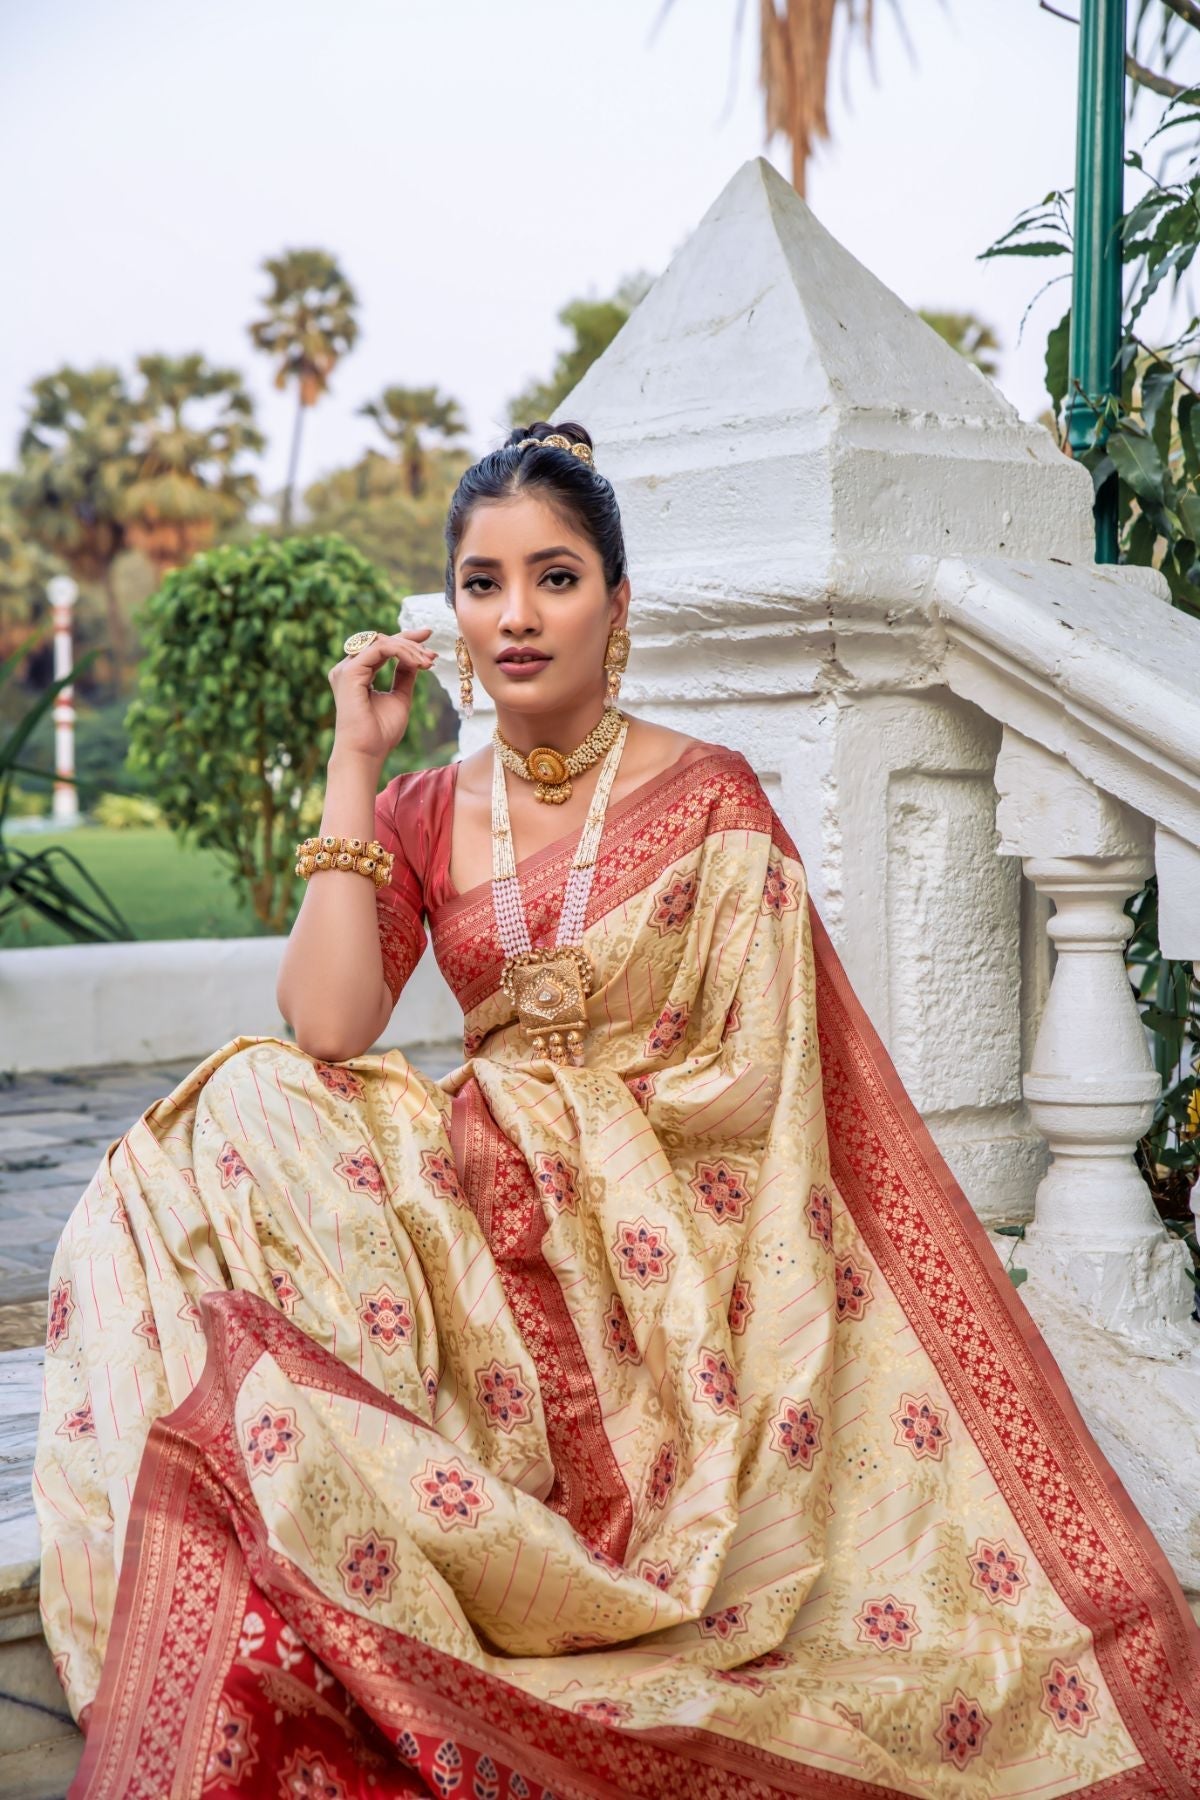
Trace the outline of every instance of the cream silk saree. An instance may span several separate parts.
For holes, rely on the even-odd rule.
[[[464,1008],[464,1062],[437,1083],[395,1051],[326,1065],[276,1037],[238,1037],[215,1052],[108,1149],[65,1229],[53,1266],[35,1494],[44,1541],[41,1600],[47,1638],[87,1745],[72,1795],[321,1798],[412,1794],[490,1800],[584,1797],[1191,1796],[1200,1793],[1200,1639],[1166,1560],[1083,1425],[1055,1364],[902,1087],[811,906],[799,856],[743,755],[702,744],[609,809],[584,940],[598,969],[584,1069],[530,1060],[504,999],[488,884],[457,895],[447,877],[454,768],[396,778],[379,797],[376,828],[397,861],[377,904],[387,979],[397,996],[427,940]],[[520,870],[533,941],[553,938],[574,837],[525,860]]]

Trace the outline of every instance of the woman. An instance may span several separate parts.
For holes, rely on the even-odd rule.
[[[1167,1563],[1083,1426],[1059,1373],[901,1086],[810,905],[799,855],[743,755],[621,714],[615,706],[630,597],[617,505],[581,426],[537,424],[465,472],[449,511],[447,576],[465,698],[479,679],[496,700],[499,740],[454,766],[378,781],[406,722],[427,631],[376,635],[332,671],[338,718],[321,833],[355,838],[342,866],[301,855],[308,886],[281,965],[279,999],[298,1041],[240,1037],[216,1052],[109,1149],[65,1231],[52,1272],[45,1397],[36,1469],[46,1634],[88,1743],[73,1794],[348,1796],[1172,1795],[1200,1793],[1200,1672],[1196,1631]],[[430,931],[465,1016],[464,1063],[435,1083],[396,1052],[370,1056]],[[370,683],[395,658],[390,694]]]

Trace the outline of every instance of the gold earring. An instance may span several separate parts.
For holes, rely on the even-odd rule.
[[[621,676],[627,665],[630,646],[629,632],[623,628],[614,628],[609,635],[604,660],[607,680],[606,707],[615,707],[619,695]]]
[[[455,651],[460,683],[460,711],[463,717],[468,718],[473,717],[473,690],[472,683],[473,667],[465,640],[460,634],[455,640]]]

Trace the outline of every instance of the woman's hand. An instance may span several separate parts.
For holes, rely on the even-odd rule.
[[[379,635],[372,643],[355,655],[345,657],[328,673],[337,706],[333,749],[384,763],[391,750],[402,740],[409,722],[416,672],[432,666],[437,657],[424,643],[431,627],[417,627],[396,633]],[[372,683],[379,668],[394,657],[397,663],[391,688],[386,692],[373,690]]]

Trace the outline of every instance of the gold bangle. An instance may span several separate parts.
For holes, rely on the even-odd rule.
[[[370,877],[377,887],[387,884],[391,876],[394,858],[377,840],[364,841],[356,837],[327,836],[307,838],[295,846],[295,874],[306,880],[314,873],[329,869],[360,873]]]

